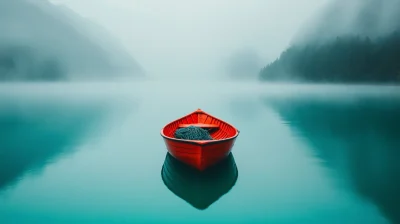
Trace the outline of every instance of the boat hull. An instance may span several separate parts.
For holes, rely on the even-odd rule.
[[[186,164],[196,168],[197,169],[202,171],[216,164],[227,157],[230,153],[235,142],[236,138],[227,140],[218,141],[203,145],[194,144],[189,142],[183,142],[164,138],[164,141],[167,147],[168,152],[175,158],[181,161]]]
[[[202,171],[216,164],[228,156],[239,134],[239,130],[232,125],[201,110],[199,109],[166,125],[161,131],[161,135],[163,138],[169,153],[176,159],[201,171]],[[208,130],[213,140],[188,140],[175,138],[174,133],[180,128],[188,127],[189,126],[197,126]]]

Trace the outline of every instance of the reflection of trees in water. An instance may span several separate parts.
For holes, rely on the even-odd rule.
[[[49,105],[41,107],[20,107],[17,105],[0,102],[0,184],[0,191],[5,188],[17,183],[20,178],[28,172],[42,169],[50,162],[65,153],[70,153],[83,136],[94,123],[104,114],[102,109],[97,106],[83,106],[77,107],[67,106],[65,103],[56,105]]]
[[[398,160],[400,156],[400,140],[399,136],[400,130],[400,104],[398,99],[366,98],[353,102],[335,101],[327,99],[322,100],[299,98],[293,98],[271,102],[271,106],[294,131],[303,137],[315,152],[316,156],[325,161],[327,166],[339,174],[347,177],[349,182],[359,194],[375,203],[386,217],[394,223],[400,223],[400,196],[397,191],[400,187],[400,164]]]

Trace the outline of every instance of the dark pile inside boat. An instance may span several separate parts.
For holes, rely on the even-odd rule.
[[[194,126],[190,126],[185,128],[180,128],[175,131],[175,138],[179,139],[192,140],[213,140],[208,131],[205,129],[198,127]]]

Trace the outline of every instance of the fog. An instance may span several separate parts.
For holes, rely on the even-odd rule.
[[[353,35],[368,36],[372,38],[381,37],[387,35],[400,28],[400,0],[336,0],[328,3],[322,10],[318,12],[307,22],[305,27],[297,34],[293,40],[296,43],[315,41],[325,41],[338,36]]]
[[[121,42],[146,70],[149,77],[160,79],[178,78],[191,80],[196,79],[223,77],[226,72],[226,65],[232,56],[243,50],[255,51],[263,65],[277,57],[288,45],[293,37],[304,24],[330,0],[298,0],[294,5],[292,0],[210,0],[198,1],[176,0],[102,0],[92,1],[70,0],[51,0],[56,4],[63,4],[85,17],[102,25],[118,38]]]
[[[89,20],[83,18],[78,14],[66,7],[56,6],[44,0],[15,0],[11,1],[0,1],[0,80],[12,81],[55,80],[66,80],[86,78],[113,78],[126,71],[131,76],[136,76],[142,71],[139,64],[133,58],[113,37],[107,30]]]
[[[16,0],[0,2],[0,29],[0,48],[6,59],[10,58],[10,54],[32,58],[33,64],[43,64],[39,68],[23,69],[19,73],[29,76],[24,70],[33,73],[81,73],[80,68],[85,72],[94,70],[96,74],[103,73],[116,73],[106,69],[107,64],[119,64],[134,70],[129,72],[145,71],[149,79],[199,79],[254,78],[262,68],[278,58],[283,51],[293,44],[321,41],[349,34],[366,35],[372,38],[388,34],[399,28],[400,14],[400,0],[302,0],[295,3],[290,0],[221,0],[217,1],[153,0],[100,0],[96,1],[64,0]],[[16,60],[3,60],[0,56],[0,72],[4,73]],[[23,49],[11,49],[8,47],[21,47],[21,41]],[[66,66],[57,62],[59,61],[75,66]],[[22,60],[24,65],[26,59],[19,58],[17,64]],[[41,49],[33,52],[31,48]]]

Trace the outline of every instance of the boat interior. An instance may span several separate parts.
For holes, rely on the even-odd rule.
[[[170,138],[174,138],[174,134],[176,130],[180,128],[184,128],[190,126],[195,126],[203,128],[208,130],[213,140],[221,140],[233,137],[238,134],[238,130],[231,125],[200,110],[198,110],[188,115],[170,123],[164,127],[162,133],[166,136]]]

